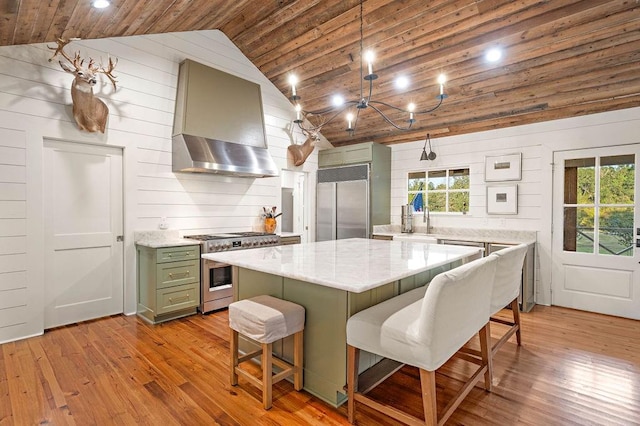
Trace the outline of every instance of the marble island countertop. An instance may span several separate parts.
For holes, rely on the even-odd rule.
[[[421,272],[478,254],[480,249],[471,247],[451,246],[400,241],[385,241],[369,239],[346,239],[339,240],[252,249],[248,250],[202,254],[204,258],[262,272],[299,280],[356,293],[363,292],[400,279],[415,275]]]

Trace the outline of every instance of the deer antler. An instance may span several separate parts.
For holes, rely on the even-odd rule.
[[[59,53],[62,56],[71,64],[78,70],[82,64],[82,60],[81,60],[79,51],[76,53],[74,59],[67,55],[67,53],[63,50],[66,45],[73,41],[78,39],[72,38],[68,40],[65,40],[61,38],[56,38],[57,47],[52,47],[47,45],[47,48],[55,51],[49,60],[50,63]],[[80,61],[80,64],[77,62]]]
[[[116,76],[113,75],[112,72],[115,68],[118,62],[117,57],[114,63],[113,58],[109,57],[108,60],[109,65],[107,69],[104,68],[101,63],[99,67],[96,66],[94,60],[90,59],[88,66],[89,69],[95,73],[101,73],[107,76],[112,83],[115,90],[116,88]]]
[[[67,40],[60,38],[56,39],[57,47],[47,46],[47,48],[54,51],[54,52],[49,61],[50,62],[59,54],[65,58],[68,62],[74,66],[76,70],[80,70],[84,62],[84,61],[80,56],[80,51],[76,52],[73,59],[64,51],[64,47],[71,42],[80,39],[78,38],[71,38]],[[101,73],[107,76],[112,83],[115,90],[116,88],[116,78],[112,73],[116,66],[118,61],[116,57],[115,63],[113,58],[109,57],[108,62],[108,67],[105,69],[100,63],[100,67],[96,66],[95,61],[90,57],[87,69],[95,73]]]
[[[316,141],[320,140],[319,134],[320,130],[324,124],[325,123],[323,123],[318,126],[308,130],[304,128],[301,127],[301,131],[305,137],[314,139]]]

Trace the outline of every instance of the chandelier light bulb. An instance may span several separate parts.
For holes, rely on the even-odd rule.
[[[412,123],[416,120],[414,118],[415,104],[413,103],[409,103],[407,109],[409,112],[409,122]]]
[[[373,51],[369,50],[365,52],[365,59],[367,63],[368,69],[368,75],[372,75],[373,73],[373,61],[375,58]]]
[[[296,92],[296,85],[298,82],[297,76],[294,75],[290,75],[289,78],[289,84],[291,85],[292,93],[292,97],[294,97],[294,99],[297,95]]]
[[[301,114],[302,108],[300,104],[296,104],[295,108],[296,112],[296,120],[300,120],[301,122]]]
[[[446,81],[446,77],[444,74],[440,74],[437,80],[440,86],[440,94],[441,96],[444,95],[444,85]]]
[[[351,113],[348,113],[346,117],[348,122],[347,130],[351,130],[352,129],[352,125],[354,117],[355,116]]]

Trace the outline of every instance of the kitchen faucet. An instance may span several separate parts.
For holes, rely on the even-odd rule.
[[[426,222],[427,226],[427,234],[429,234],[431,230],[430,223],[430,214],[429,210],[427,206],[424,206],[423,211],[423,223]]]

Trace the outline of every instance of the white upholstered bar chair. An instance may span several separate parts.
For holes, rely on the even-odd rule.
[[[272,405],[272,385],[292,375],[294,375],[294,389],[300,391],[303,386],[303,334],[305,319],[305,308],[292,302],[280,299],[267,295],[260,295],[251,298],[237,301],[229,305],[230,348],[231,356],[230,370],[231,374],[231,385],[235,387],[238,383],[238,375],[242,376],[254,385],[261,389],[264,410],[270,409]],[[294,335],[294,344],[293,365],[274,356],[272,351],[273,342]],[[260,344],[260,349],[244,355],[239,356],[239,333]],[[262,379],[255,378],[251,372],[240,365],[258,356],[261,358]],[[283,370],[273,375],[273,363]]]
[[[423,424],[430,425],[443,424],[484,374],[484,387],[490,391],[492,368],[489,341],[489,307],[497,257],[485,257],[437,275],[426,288],[419,288],[392,298],[355,314],[347,322],[348,365],[347,372],[348,402],[348,416],[351,423],[355,421],[356,402],[361,403],[407,424]],[[358,362],[361,349],[405,364],[418,367],[420,371],[423,405],[425,420],[417,418],[387,404],[374,400],[358,390]],[[438,418],[436,406],[436,390],[435,371],[459,350],[476,332],[480,335],[482,362]]]
[[[516,336],[517,345],[521,346],[521,332],[518,299],[520,292],[523,266],[528,247],[525,243],[515,246],[500,250],[489,255],[497,258],[496,270],[491,299],[491,303],[490,312],[492,321],[506,325],[510,327],[508,331],[492,346],[492,354],[495,354],[499,348],[507,342],[515,332]],[[507,306],[510,306],[513,316],[513,321],[507,321],[493,316]]]

